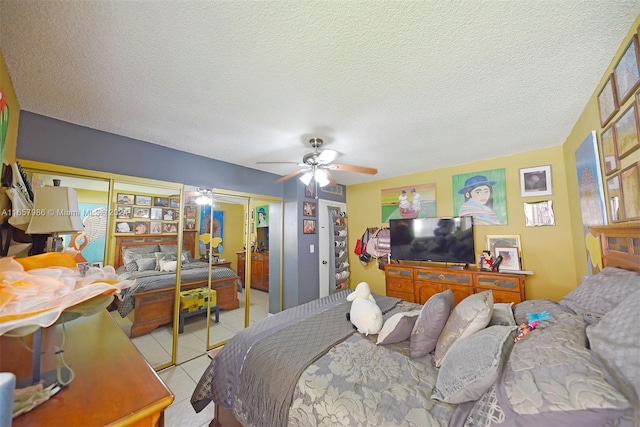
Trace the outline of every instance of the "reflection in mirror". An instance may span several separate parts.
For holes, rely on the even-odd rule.
[[[252,216],[256,219],[250,223],[250,272],[250,289],[248,301],[249,307],[249,323],[252,324],[267,317],[269,311],[270,273],[270,240],[269,236],[270,230],[270,224],[280,220],[274,213],[274,209],[270,209],[270,202],[258,199],[251,199]]]

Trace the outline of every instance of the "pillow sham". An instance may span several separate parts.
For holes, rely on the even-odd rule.
[[[122,249],[122,262],[127,272],[137,271],[137,264],[135,263],[136,259],[139,259],[141,254],[144,254],[143,258],[146,257],[146,258],[153,257],[153,253],[159,250],[158,244],[155,245],[147,245],[125,248]]]
[[[175,272],[177,269],[177,262],[178,261],[175,260],[171,261],[161,261],[161,270],[159,271],[171,272]]]
[[[440,368],[437,378],[436,386],[431,398],[448,403],[456,404],[477,400],[496,382],[513,346],[516,329],[516,325],[495,325],[477,332],[460,341],[449,351]]]
[[[144,257],[146,258],[140,258],[135,260],[135,262],[137,266],[137,271],[154,271],[156,268],[156,258],[154,257],[149,257],[151,258]]]
[[[456,342],[486,327],[490,321],[493,311],[493,296],[491,291],[487,290],[482,292],[470,295],[461,301],[452,311],[437,341],[435,351],[435,366],[440,367],[448,352]]]
[[[419,310],[413,310],[413,311],[397,313],[392,316],[385,321],[383,326],[378,335],[376,344],[381,345],[396,343],[401,342],[409,338],[411,335],[412,330],[420,312]]]
[[[493,308],[493,312],[490,320],[488,326],[500,325],[507,326],[517,326],[512,308],[513,302],[509,303],[494,303]]]
[[[582,316],[588,324],[597,324],[601,317],[603,316],[614,308],[638,289],[638,282],[640,279],[640,274],[635,272],[614,267],[606,267],[597,274],[588,277],[575,289],[562,298],[559,304],[570,309],[577,314]]]
[[[177,244],[158,244],[160,252],[170,254],[177,256]],[[190,252],[185,248],[183,248],[182,255],[182,264],[194,262],[194,260],[191,256]]]
[[[411,357],[421,357],[431,352],[436,348],[436,344],[441,333],[450,315],[454,300],[452,291],[449,289],[445,291],[431,296],[423,306],[412,330],[410,343],[411,353]]]
[[[168,271],[163,269],[163,268],[167,262],[176,261],[176,256],[177,255],[169,253],[157,252],[154,254],[156,263],[155,266],[155,270],[158,271]]]

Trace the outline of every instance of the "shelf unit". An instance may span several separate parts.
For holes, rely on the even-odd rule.
[[[329,293],[334,293],[341,290],[349,288],[349,283],[350,273],[348,261],[348,240],[346,224],[346,214],[338,208],[330,206],[329,208],[329,241],[333,251],[329,267],[329,276],[332,284],[329,288]]]

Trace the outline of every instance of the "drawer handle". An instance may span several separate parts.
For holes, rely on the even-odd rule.
[[[438,276],[440,280],[445,280],[445,276],[442,274],[441,274]]]
[[[495,280],[494,283],[495,286],[499,286],[500,285],[500,281],[499,280]]]

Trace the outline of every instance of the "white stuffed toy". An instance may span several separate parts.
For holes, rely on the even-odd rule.
[[[373,334],[378,334],[382,328],[383,324],[383,316],[381,310],[377,305],[374,298],[371,294],[369,285],[365,282],[360,282],[352,293],[347,296],[347,301],[352,301],[349,317],[352,324],[357,328],[358,332],[366,335]]]

